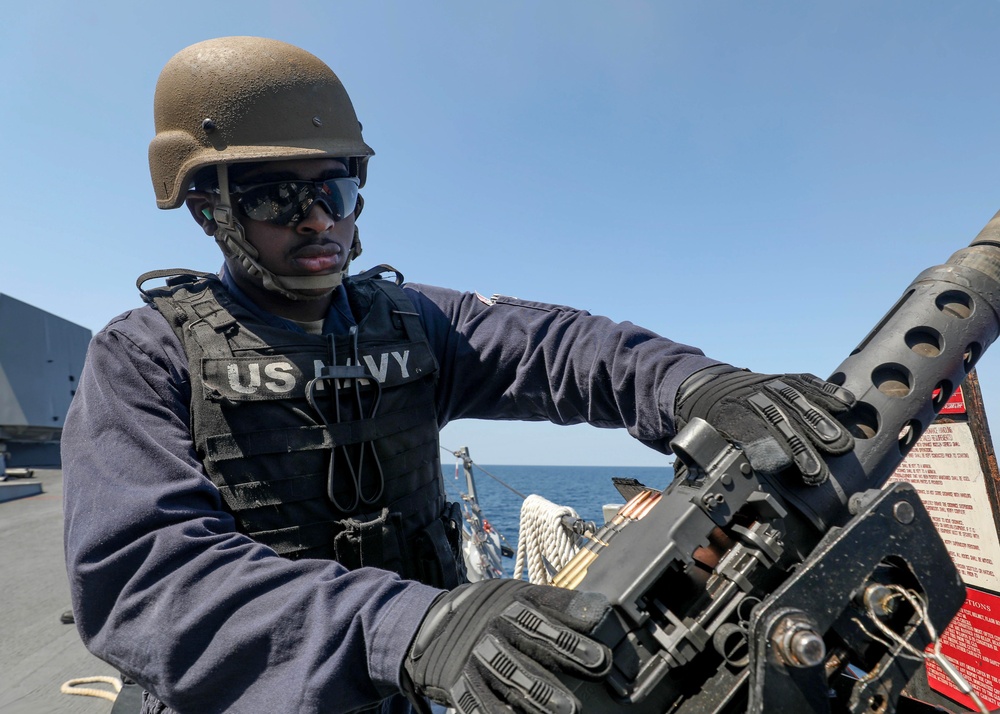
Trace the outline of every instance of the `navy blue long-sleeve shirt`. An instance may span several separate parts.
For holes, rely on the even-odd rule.
[[[190,432],[190,386],[187,358],[165,319],[148,305],[119,316],[95,337],[63,433],[66,557],[76,620],[85,644],[96,655],[129,675],[178,712],[333,712],[354,710],[398,692],[401,663],[427,608],[440,591],[371,567],[350,571],[330,560],[287,560],[240,533],[196,455]],[[475,294],[413,284],[406,286],[440,366],[436,405],[440,427],[457,418],[539,420],[627,428],[630,434],[663,452],[674,433],[672,407],[678,386],[691,373],[715,363],[698,350],[661,337],[629,323],[617,323],[579,310],[504,298],[488,301]],[[325,327],[336,331],[352,320],[338,298]]]

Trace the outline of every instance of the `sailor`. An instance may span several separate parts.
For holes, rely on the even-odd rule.
[[[318,58],[294,46],[263,38],[227,37],[189,46],[168,61],[157,83],[149,163],[157,205],[164,210],[186,206],[202,231],[215,239],[224,254],[220,272],[145,276],[140,283],[146,304],[115,318],[95,337],[63,434],[66,558],[77,625],[87,648],[144,687],[142,712],[337,712],[426,708],[426,697],[462,711],[580,711],[581,704],[554,672],[600,681],[612,667],[609,649],[590,636],[610,611],[604,596],[506,580],[464,583],[455,508],[444,500],[437,431],[457,418],[540,420],[621,428],[663,454],[679,426],[702,416],[746,449],[756,468],[774,474],[796,468],[808,482],[826,478],[821,455],[849,450],[852,440],[832,416],[851,405],[851,394],[808,375],[767,376],[737,369],[641,328],[565,307],[399,282],[387,266],[349,276],[348,267],[361,253],[358,225],[371,150],[341,80]]]

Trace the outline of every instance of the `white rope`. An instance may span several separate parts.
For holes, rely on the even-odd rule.
[[[115,677],[103,676],[94,676],[90,677],[72,679],[61,685],[60,689],[61,693],[73,695],[88,696],[106,699],[113,702],[116,701],[117,696],[123,686],[121,680]],[[114,688],[114,693],[105,690],[93,688],[82,688],[77,685],[95,683],[108,684]]]
[[[557,571],[565,567],[577,552],[576,537],[562,525],[562,519],[565,515],[579,520],[577,512],[569,507],[556,505],[538,495],[528,495],[521,506],[519,537],[514,570],[514,578],[521,579],[526,566],[529,582],[536,584],[551,584],[551,578],[546,565],[546,561]]]

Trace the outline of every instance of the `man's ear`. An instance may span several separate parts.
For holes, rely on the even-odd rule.
[[[208,193],[199,191],[190,191],[185,200],[185,204],[195,220],[202,228],[206,235],[215,236],[217,225],[213,217],[214,201],[214,196]]]

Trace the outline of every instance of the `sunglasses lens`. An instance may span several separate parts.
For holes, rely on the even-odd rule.
[[[333,218],[338,221],[355,210],[359,190],[357,178],[335,178],[319,182],[295,181],[277,182],[248,187],[239,191],[238,203],[248,218],[284,226],[296,224],[305,218],[315,202],[319,201]]]
[[[358,178],[338,178],[328,180],[315,186],[317,192],[314,196],[313,201],[322,201],[325,205],[328,213],[337,221],[341,220],[349,214],[354,212],[357,203],[358,191]]]

